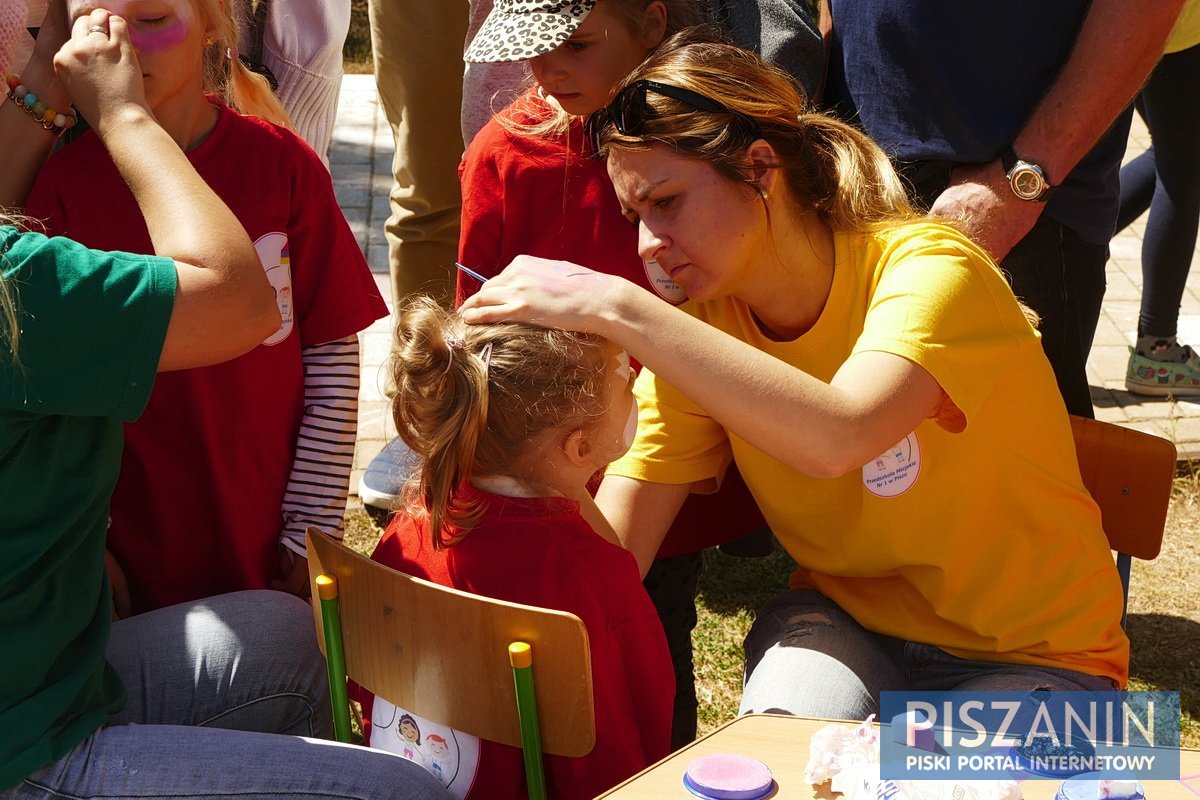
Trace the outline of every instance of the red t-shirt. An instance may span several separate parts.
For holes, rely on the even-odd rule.
[[[502,600],[570,612],[579,616],[587,627],[591,657],[596,727],[596,748],[584,758],[546,757],[545,764],[549,795],[556,798],[592,798],[669,753],[674,689],[674,674],[661,623],[641,584],[635,561],[630,553],[600,538],[582,518],[576,502],[560,498],[510,498],[469,488],[468,498],[482,498],[487,504],[482,521],[454,546],[435,551],[425,522],[399,513],[371,557],[395,569],[446,586]],[[379,699],[364,695],[364,719],[372,721],[367,742],[415,760],[441,779],[453,796],[485,800],[516,800],[527,797],[522,756],[518,749],[470,737],[411,714]]]
[[[572,117],[565,136],[531,136],[509,131],[500,120],[531,126],[549,117],[553,111],[536,92],[529,92],[490,121],[470,143],[460,167],[462,210],[459,262],[489,278],[497,274],[516,256],[522,254],[572,261],[595,270],[624,277],[673,304],[680,304],[687,296],[656,264],[644,262],[637,252],[637,228],[623,217],[605,163],[593,158],[579,118]],[[456,297],[460,303],[480,288],[477,280],[459,272]]]
[[[495,276],[519,254],[570,261],[604,273],[622,276],[673,304],[681,303],[687,296],[656,264],[644,262],[638,254],[637,228],[623,217],[605,163],[593,158],[579,118],[573,116],[565,136],[529,136],[510,131],[499,121],[503,119],[529,126],[550,117],[551,107],[533,91],[519,99],[485,126],[469,145],[460,168],[462,210],[459,262],[487,277]],[[735,466],[730,466],[717,494],[689,496],[660,548],[659,557],[698,551],[767,526]],[[459,271],[456,296],[459,304],[480,289],[479,281]]]
[[[316,155],[295,133],[222,107],[211,136],[187,155],[194,167],[246,227],[275,291],[283,322],[280,329],[247,354],[221,365],[159,374],[145,413],[125,429],[126,442],[119,480],[112,500],[109,545],[129,578],[137,611],[243,589],[264,588],[277,571],[282,499],[294,458],[303,405],[302,348],[353,335],[387,313],[358,245],[335,200],[329,173]],[[48,230],[101,250],[153,252],[146,226],[134,199],[97,136],[90,132],[50,159],[41,172],[27,206],[28,214],[44,221]]]

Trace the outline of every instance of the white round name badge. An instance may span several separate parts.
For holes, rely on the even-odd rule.
[[[687,299],[685,290],[669,276],[657,262],[652,260],[644,260],[645,271],[650,284],[659,295],[673,305],[678,305]]]
[[[921,468],[921,454],[918,440],[915,431],[862,467],[864,486],[875,496],[888,498],[897,496],[907,491],[914,485]]]

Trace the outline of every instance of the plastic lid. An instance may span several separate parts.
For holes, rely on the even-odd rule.
[[[1092,772],[1078,775],[1064,781],[1055,796],[1055,800],[1144,800],[1144,788],[1140,782],[1132,781],[1110,781],[1101,780],[1098,773]]]
[[[686,770],[683,781],[686,788],[693,794],[706,800],[758,800],[767,796],[773,791],[775,784],[770,769],[763,763],[754,759],[734,754],[713,754],[700,757],[691,762]]]

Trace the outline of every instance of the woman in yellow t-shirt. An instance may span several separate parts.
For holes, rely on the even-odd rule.
[[[747,639],[746,712],[773,709],[814,716],[859,718],[876,710],[880,690],[1008,689],[1110,689],[1127,681],[1128,642],[1120,626],[1121,590],[1095,506],[1080,481],[1067,415],[1034,328],[989,256],[953,228],[914,214],[885,155],[861,133],[826,116],[808,113],[788,77],[748,51],[682,37],[666,43],[628,78],[612,103],[589,122],[627,217],[639,226],[641,252],[687,291],[689,302],[671,308],[624,281],[570,264],[520,258],[461,308],[468,322],[519,320],[601,333],[646,365],[638,380],[639,424],[630,454],[611,466],[596,499],[618,538],[646,566],[687,493],[712,490],[732,458],[780,542],[798,563],[790,591],[764,608]]]

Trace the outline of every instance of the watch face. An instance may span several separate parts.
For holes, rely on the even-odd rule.
[[[1037,167],[1020,164],[1010,173],[1010,185],[1014,193],[1023,200],[1034,200],[1040,197],[1046,189],[1046,182]]]

